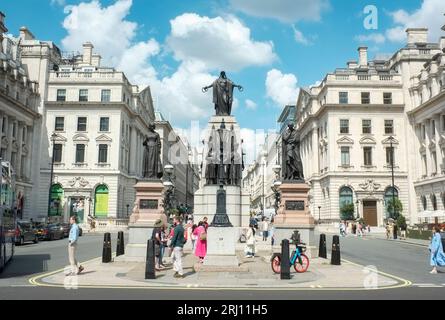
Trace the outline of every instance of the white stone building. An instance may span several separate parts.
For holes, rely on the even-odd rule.
[[[435,54],[432,59],[427,62],[419,75],[412,76],[410,91],[412,108],[408,113],[409,121],[412,137],[409,144],[413,154],[410,159],[416,169],[413,178],[416,203],[415,211],[417,216],[413,223],[427,222],[432,223],[436,221],[445,222],[445,70],[445,37],[442,37],[439,45],[442,52]],[[445,31],[445,26],[441,29]]]
[[[392,197],[391,159],[394,158],[395,196],[401,200],[404,208],[403,213],[411,223],[415,222],[417,216],[413,181],[417,175],[413,160],[417,154],[412,144],[413,131],[408,121],[407,113],[413,108],[409,92],[411,77],[419,73],[423,64],[442,51],[438,45],[427,43],[427,29],[407,29],[408,41],[406,46],[395,53],[391,59],[368,61],[366,47],[359,48],[359,61],[350,61],[346,69],[338,69],[333,73],[328,74],[318,86],[301,90],[297,104],[297,129],[301,137],[301,152],[306,178],[311,185],[313,194],[311,209],[314,217],[323,220],[339,221],[341,208],[347,203],[355,204],[355,217],[363,217],[370,226],[381,226],[386,218],[391,216],[386,205]],[[393,143],[394,151],[390,148],[391,137],[395,138]]]
[[[37,109],[40,99],[37,83],[30,78],[27,69],[22,60],[22,50],[20,46],[20,40],[10,36],[3,36],[7,31],[4,21],[5,15],[0,12],[0,136],[0,158],[10,162],[16,174],[16,188],[15,192],[19,219],[31,215],[31,195],[36,191],[35,176],[31,173],[38,168],[37,161],[38,155],[33,147],[35,134],[40,123],[40,116]]]
[[[155,120],[150,88],[142,90],[131,84],[123,73],[112,68],[101,66],[101,56],[93,53],[93,44],[85,43],[83,47],[83,54],[62,58],[59,64],[49,71],[48,86],[45,104],[46,118],[45,124],[46,134],[45,144],[48,148],[42,148],[42,159],[50,160],[54,150],[54,174],[51,192],[51,205],[48,215],[54,219],[67,220],[68,216],[77,213],[83,222],[89,213],[98,218],[127,218],[133,209],[135,193],[133,186],[142,175],[143,142],[148,130],[148,123]],[[50,176],[47,168],[42,168],[42,178],[47,181],[48,190],[42,180],[40,192],[41,198],[46,198],[48,194]],[[41,212],[46,210],[47,203],[39,201],[37,209]]]

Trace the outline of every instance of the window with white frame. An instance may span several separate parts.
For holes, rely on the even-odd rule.
[[[110,102],[111,98],[111,90],[109,89],[105,89],[101,91],[101,102]]]
[[[341,165],[345,167],[350,166],[350,147],[344,146],[346,147],[341,147]]]
[[[364,104],[370,104],[370,92],[362,92],[361,95],[361,103]]]
[[[66,89],[58,89],[57,92],[57,100],[58,102],[62,102],[66,101]]]
[[[108,147],[110,147],[106,144],[100,144],[99,146],[98,159],[98,163],[100,164],[107,163],[108,161]]]
[[[349,134],[349,120],[347,119],[340,119],[340,133],[343,134]]]
[[[392,120],[385,120],[384,122],[385,130],[385,134],[394,134],[394,121]]]
[[[339,103],[342,104],[348,104],[348,92],[339,92]]]
[[[394,162],[395,164],[394,153],[394,147],[386,147],[386,162],[389,167],[393,165]]]
[[[372,166],[372,147],[365,147],[363,148],[364,158],[364,165],[367,166]]]
[[[85,162],[85,144],[77,144],[76,146],[75,163],[77,164],[81,164]]]
[[[434,138],[436,134],[436,125],[435,120],[431,120],[431,136]]]
[[[383,92],[383,97],[384,103],[385,105],[389,105],[392,104],[392,93],[390,92],[385,92],[384,94]]]
[[[371,134],[372,132],[372,121],[368,119],[364,120],[362,120],[362,133],[365,134]]]
[[[79,92],[79,101],[82,102],[88,102],[88,89],[80,89]]]

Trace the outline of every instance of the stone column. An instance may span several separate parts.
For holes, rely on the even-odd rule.
[[[22,157],[23,139],[23,127],[25,126],[25,122],[19,121],[18,120],[16,128],[17,132],[16,131],[18,149],[17,152],[17,156],[16,173],[18,178],[21,179],[22,177],[22,170],[21,166],[22,162]]]
[[[31,177],[32,171],[31,166],[32,168],[33,150],[32,145],[33,131],[33,127],[31,126],[27,126],[27,130],[26,131],[27,135],[26,144],[28,150],[26,162],[25,176],[27,180],[32,181]]]
[[[7,120],[8,128],[6,134],[8,141],[8,145],[5,157],[7,160],[11,161],[12,150],[13,134],[13,124],[15,120],[15,118],[13,117],[8,117],[8,122]]]
[[[130,157],[130,166],[129,171],[130,175],[135,174],[136,170],[137,154],[137,143],[136,128],[130,126],[130,150],[129,154],[133,156]]]

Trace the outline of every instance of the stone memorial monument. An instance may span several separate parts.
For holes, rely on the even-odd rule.
[[[301,241],[307,244],[308,254],[312,256],[316,256],[315,238],[314,233],[315,221],[309,211],[308,197],[310,186],[305,183],[302,163],[300,155],[300,144],[299,137],[292,122],[282,135],[283,148],[282,153],[283,164],[282,166],[283,170],[282,175],[283,182],[280,186],[281,197],[281,201],[275,221],[275,243],[280,244],[283,239],[289,239],[295,230],[299,231],[301,235]]]
[[[159,134],[155,132],[155,124],[150,122],[148,135],[143,143],[144,152],[143,153],[142,179],[137,182],[134,187],[136,191],[136,198],[133,211],[130,217],[129,226],[129,241],[126,250],[125,261],[145,261],[147,241],[151,236],[156,220],[160,219],[167,224],[167,218],[162,207],[162,203],[164,186],[161,180],[163,176],[163,166],[161,160],[161,142]]]

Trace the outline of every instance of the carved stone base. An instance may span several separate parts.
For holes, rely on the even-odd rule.
[[[164,186],[160,180],[143,180],[138,182],[134,187],[136,191],[136,196],[135,205],[129,223],[129,241],[126,247],[124,261],[145,261],[147,241],[151,238],[156,220],[161,219],[166,225],[167,219],[163,209],[162,204]]]
[[[308,195],[310,188],[306,183],[284,183],[280,186],[281,196],[281,205],[274,222],[275,229],[274,234],[276,246],[280,246],[282,239],[290,239],[294,230],[298,230],[300,233],[302,242],[306,243],[308,251],[307,252],[309,256],[316,256],[316,243],[314,235],[315,221],[309,211]]]

